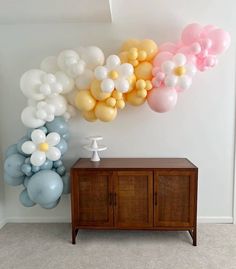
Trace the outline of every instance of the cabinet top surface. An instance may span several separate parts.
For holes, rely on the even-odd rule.
[[[153,169],[157,168],[162,169],[176,169],[174,168],[183,169],[188,169],[197,168],[196,166],[187,159],[185,158],[103,158],[98,162],[92,162],[90,159],[86,158],[80,158],[72,167],[72,169],[76,168],[77,169]]]

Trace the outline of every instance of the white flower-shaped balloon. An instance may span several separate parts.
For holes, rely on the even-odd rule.
[[[129,82],[128,78],[133,74],[134,70],[132,65],[128,63],[121,64],[120,58],[116,55],[111,55],[107,58],[105,66],[100,66],[96,67],[95,72],[95,76],[97,80],[102,81],[101,83],[101,87],[102,91],[107,92],[111,92],[115,89],[120,92],[124,93],[128,91],[130,85]]]
[[[181,53],[177,53],[172,59],[173,60],[168,60],[162,63],[161,67],[161,71],[165,74],[164,79],[165,86],[174,88],[177,87],[181,90],[185,90],[189,88],[192,83],[192,78],[195,74],[196,72],[196,68],[194,65],[190,64],[187,63],[187,59],[185,55]]]
[[[60,141],[60,136],[58,133],[54,132],[49,133],[46,137],[45,133],[41,130],[37,129],[32,132],[31,137],[31,141],[26,141],[26,142],[22,144],[22,151],[27,154],[31,155],[30,160],[31,163],[36,166],[41,166],[46,160],[46,158],[52,161],[56,161],[60,159],[61,155],[61,154],[60,150],[56,147],[55,147]]]

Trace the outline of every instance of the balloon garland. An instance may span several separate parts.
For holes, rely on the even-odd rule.
[[[116,117],[119,109],[123,109],[127,103],[136,106],[142,105],[146,100],[151,109],[157,112],[167,112],[174,108],[177,102],[178,94],[186,90],[191,86],[193,77],[197,71],[204,71],[217,65],[217,56],[227,50],[230,44],[230,37],[229,33],[212,25],[203,26],[193,23],[185,27],[181,35],[181,41],[177,43],[167,42],[159,46],[152,40],[128,40],[122,45],[119,55],[111,55],[106,58],[100,48],[93,46],[71,50],[64,50],[57,56],[51,56],[44,59],[41,64],[39,69],[33,69],[24,73],[20,81],[20,88],[28,100],[28,104],[22,112],[21,119],[24,125],[29,128],[26,135],[20,139],[18,143],[7,148],[4,166],[5,173],[4,179],[7,184],[14,186],[23,184],[24,188],[19,199],[23,206],[30,207],[38,204],[44,208],[54,208],[58,203],[62,194],[70,193],[70,179],[62,160],[63,155],[67,151],[69,134],[67,121],[75,114],[77,108],[85,119],[92,122],[98,120],[105,122],[113,121]]]

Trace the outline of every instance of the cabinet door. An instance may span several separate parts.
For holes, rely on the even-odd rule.
[[[138,228],[153,227],[153,172],[145,171],[118,171],[114,177],[114,200],[115,226],[119,228]]]
[[[112,178],[112,173],[106,172],[87,172],[85,173],[79,173],[78,176],[78,225],[84,226],[109,227],[113,225],[113,207],[111,197],[113,189]]]
[[[184,171],[177,171],[159,171],[155,173],[154,184],[154,223],[156,227],[192,227],[196,220],[196,197],[197,179],[194,172]]]

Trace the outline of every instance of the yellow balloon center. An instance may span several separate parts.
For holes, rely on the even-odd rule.
[[[41,145],[40,143],[38,147],[39,149],[39,150],[44,152],[48,151],[49,147],[48,143],[41,143]]]
[[[109,77],[113,80],[117,79],[119,75],[117,71],[113,70],[109,72]]]
[[[186,72],[186,68],[183,66],[179,66],[174,69],[174,74],[177,76],[181,76],[185,74]]]

